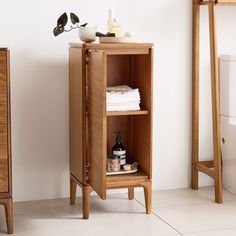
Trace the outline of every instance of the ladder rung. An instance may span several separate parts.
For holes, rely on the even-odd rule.
[[[205,165],[200,162],[199,161],[196,165],[196,170],[201,172],[209,176],[214,179],[214,171],[215,170],[211,169]]]
[[[213,168],[214,166],[214,161],[212,160],[208,160],[210,161],[201,161],[197,162],[209,168]]]

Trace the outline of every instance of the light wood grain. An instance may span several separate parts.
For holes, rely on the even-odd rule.
[[[70,157],[70,170],[76,178],[83,183],[86,183],[86,171],[85,173],[86,165],[86,127],[85,123],[86,121],[85,117],[86,115],[85,96],[83,95],[85,92],[85,79],[83,75],[83,53],[81,48],[70,48],[69,55],[69,121]]]
[[[148,114],[148,111],[146,110],[141,110],[139,111],[125,111],[119,112],[121,111],[116,112],[118,111],[114,112],[106,112],[107,116],[122,116],[137,115],[144,115]]]
[[[128,54],[125,55],[111,55],[107,56],[107,86],[127,85],[130,85],[130,55]],[[110,51],[107,51],[107,53],[110,53]]]
[[[144,172],[145,171],[140,170],[138,172],[130,174],[124,175],[110,175],[106,177],[106,187],[110,189],[111,188],[126,188],[132,186],[140,186],[140,183],[144,182],[149,181],[148,175]]]
[[[236,0],[212,0],[216,3],[214,4],[229,5],[235,5],[236,4]],[[203,5],[207,5],[209,1],[210,0],[200,0],[200,4]]]
[[[152,86],[152,69],[153,51],[151,48],[148,55],[136,55],[131,57],[132,63],[131,77],[132,80],[131,85],[135,88],[139,88],[141,99],[141,108],[147,110],[148,114],[144,116],[133,116],[131,125],[132,131],[132,152],[133,160],[139,163],[140,168],[148,174],[150,179],[152,178]]]
[[[212,160],[208,161],[201,161],[197,162],[209,168],[214,168],[214,161]]]
[[[199,0],[193,0],[192,19],[193,23],[192,36],[192,150],[191,183],[191,187],[196,190],[198,189],[198,172],[196,168],[196,165],[199,160],[199,57],[200,35],[200,11]]]
[[[88,118],[89,140],[89,173],[88,181],[89,185],[93,188],[102,199],[106,198],[105,180],[106,176],[106,162],[107,152],[106,148],[107,138],[107,131],[106,108],[106,93],[107,79],[106,75],[107,71],[107,58],[104,52],[100,51],[93,51],[89,53],[88,80]]]
[[[79,48],[84,47],[88,50],[95,50],[112,51],[113,49],[116,50],[132,50],[135,52],[136,49],[144,49],[151,48],[153,47],[153,43],[124,43],[120,44],[112,43],[86,43],[80,44],[82,43],[70,43],[70,46],[74,48],[78,47]],[[130,51],[126,51],[126,55],[130,54]]]
[[[146,212],[150,214],[151,208],[151,192],[152,138],[152,65],[153,55],[152,44],[125,44],[71,44],[71,48],[82,50],[82,55],[86,54],[87,56],[80,56],[82,61],[82,78],[84,75],[87,82],[87,90],[82,92],[81,96],[87,97],[87,117],[81,119],[86,119],[86,144],[88,169],[86,167],[84,171],[88,170],[87,175],[87,183],[90,185],[85,185],[73,176],[73,171],[70,172],[73,179],[71,182],[71,201],[74,205],[75,199],[75,191],[77,183],[82,188],[83,194],[83,218],[88,218],[89,214],[89,195],[92,189],[103,199],[105,199],[107,189],[124,188],[129,188],[129,198],[133,200],[134,190],[135,186],[144,188],[146,200]],[[140,88],[142,111],[114,112],[106,112],[106,86],[124,85],[124,83],[134,88]],[[111,152],[112,147],[114,144],[114,136],[113,132],[120,129],[122,136],[122,142],[125,146],[127,151],[127,162],[131,163],[135,161],[139,162],[139,170],[137,173],[118,176],[106,176],[106,164],[107,152]],[[79,113],[75,116],[82,116]]]
[[[199,171],[205,174],[214,179],[214,171],[215,170],[211,169],[205,165],[199,162],[196,164],[196,171]]]
[[[94,190],[88,185],[82,187],[83,199],[83,219],[88,219],[89,217],[89,213],[90,203],[89,198],[90,200],[90,193]]]
[[[217,3],[224,4],[236,2],[236,1],[225,1],[221,0],[217,1],[212,0],[206,1],[193,0],[193,61],[192,68],[193,66],[192,83],[193,98],[192,123],[192,127],[193,131],[192,136],[192,185],[191,183],[193,189],[198,189],[198,172],[201,172],[213,178],[215,182],[215,201],[218,203],[222,203],[222,172],[221,159],[220,126],[220,117],[219,94],[219,82],[218,65],[217,42],[215,11],[215,7]],[[214,161],[199,161],[199,149],[199,81],[199,41],[200,19],[200,4],[208,4],[209,20],[210,49],[211,67],[211,83],[212,105],[212,113],[213,135],[213,143]]]
[[[0,160],[3,159],[8,159],[8,103],[7,84],[7,51],[5,50],[1,50],[0,53]]]
[[[7,230],[9,234],[13,233],[13,229],[12,198],[11,196],[12,192],[11,169],[11,130],[10,101],[10,73],[9,60],[10,56],[9,51],[5,48],[0,48],[0,204],[3,204],[5,208],[5,212],[7,224]]]
[[[0,195],[1,193],[5,193],[9,192],[9,186],[8,182],[9,184],[8,169],[8,160],[0,160]]]
[[[152,206],[152,185],[151,181],[147,181],[141,184],[143,186],[144,192],[145,201],[146,211],[147,214],[151,214]]]
[[[7,230],[8,234],[12,234],[13,232],[13,210],[12,197],[7,197],[9,198],[0,198],[0,204],[3,204],[5,209],[6,220],[7,226]]]
[[[215,13],[215,5],[213,1],[209,1],[208,7],[209,13],[209,30],[210,37],[211,71],[211,83],[212,105],[212,112],[213,134],[213,141],[214,163],[214,168],[215,190],[215,199],[217,203],[222,203],[222,177],[221,158],[220,125],[220,109],[219,86],[219,74],[218,65],[217,42],[216,24]]]
[[[128,190],[128,196],[129,200],[133,200],[134,198],[134,187],[129,187]]]
[[[70,203],[71,205],[75,205],[76,200],[76,196],[77,182],[71,175],[70,177]]]

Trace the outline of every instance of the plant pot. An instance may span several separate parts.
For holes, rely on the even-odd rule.
[[[80,28],[79,31],[79,36],[80,40],[86,43],[90,43],[95,41],[96,39],[96,35],[97,27],[83,27],[85,28]]]

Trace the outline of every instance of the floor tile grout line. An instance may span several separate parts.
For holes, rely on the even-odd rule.
[[[176,232],[180,235],[183,236],[185,236],[180,232],[167,222],[159,216],[154,212],[152,210],[152,214],[158,218],[163,222],[166,224]],[[143,204],[135,198],[134,199],[135,201],[144,207],[146,206]]]

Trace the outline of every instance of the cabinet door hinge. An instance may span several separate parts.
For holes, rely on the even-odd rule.
[[[87,163],[86,166],[86,181],[88,181],[89,169],[89,163]]]
[[[86,172],[90,171],[89,170],[89,163],[87,163],[86,166]]]

